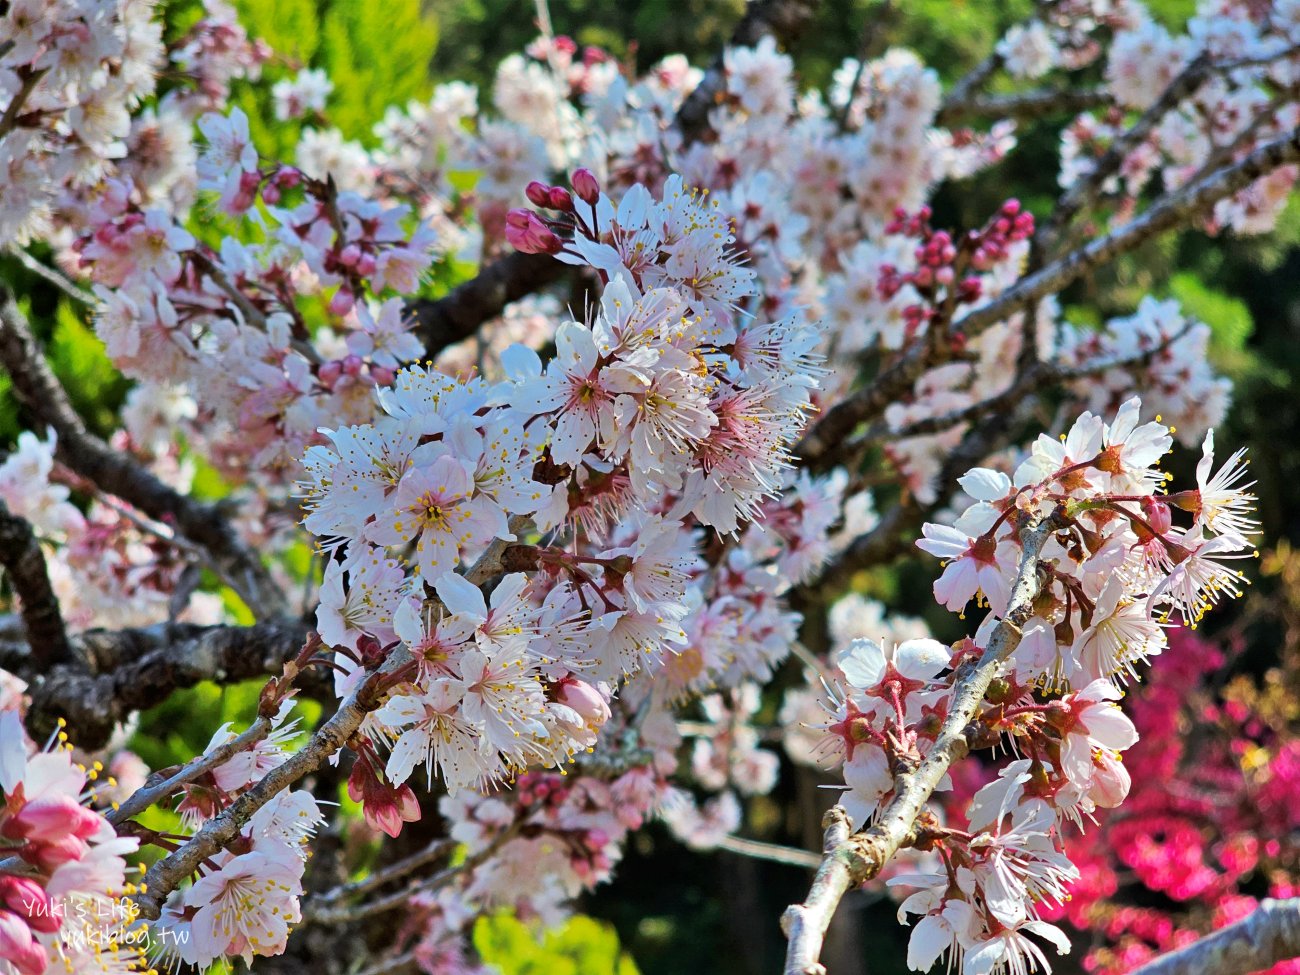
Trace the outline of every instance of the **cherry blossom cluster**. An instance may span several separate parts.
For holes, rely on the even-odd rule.
[[[91,768],[75,763],[63,732],[44,751],[29,743],[17,710],[0,710],[0,855],[0,958],[6,972],[34,975],[56,970],[74,972],[143,970],[143,945],[131,936],[137,914],[128,898],[138,887],[126,879],[131,870],[124,859],[138,849],[138,839],[123,836],[90,804],[117,784],[97,762]]]
[[[0,226],[7,239],[68,241],[69,224],[74,234],[84,226],[78,212],[94,204],[105,176],[129,181],[139,195],[153,205],[187,207],[194,201],[194,151],[190,133],[196,115],[225,102],[232,78],[256,77],[269,52],[265,45],[250,41],[231,7],[222,0],[204,0],[204,15],[170,49],[164,46],[162,25],[153,0],[115,0],[111,2],[22,0],[9,6],[0,21],[8,45],[0,61],[4,80],[0,96],[5,122],[0,131]],[[152,102],[159,73],[174,68],[186,81]]]
[[[1027,518],[1053,516],[1058,524],[1033,566],[1040,583],[1027,615],[1017,621],[1020,636],[990,687],[977,733],[966,732],[973,747],[989,747],[1008,739],[1017,758],[975,794],[962,828],[926,813],[916,822],[916,848],[939,854],[936,872],[892,877],[890,884],[919,888],[903,902],[899,913],[921,915],[912,937],[908,965],[922,972],[944,954],[970,974],[1048,967],[1033,933],[1065,951],[1069,942],[1042,912],[1059,909],[1080,872],[1065,854],[1064,830],[1124,801],[1132,781],[1119,755],[1139,740],[1134,724],[1114,703],[1143,662],[1166,649],[1165,627],[1175,619],[1193,627],[1221,597],[1237,595],[1244,582],[1233,561],[1253,554],[1252,502],[1241,451],[1215,469],[1212,433],[1207,437],[1194,488],[1165,494],[1166,476],[1157,466],[1173,441],[1169,429],[1157,420],[1140,423],[1140,402],[1126,402],[1110,422],[1085,412],[1059,441],[1043,435],[1012,475],[977,467],[960,480],[973,502],[952,525],[927,524],[918,547],[945,560],[933,592],[943,606],[963,613],[972,600],[989,611],[974,637],[950,648],[930,638],[910,638],[887,649],[869,639],[855,639],[835,657],[840,689],[820,744],[823,759],[841,760],[846,789],[840,803],[856,826],[871,824],[894,799],[899,767],[915,767],[931,749],[961,681],[965,661],[982,656],[1008,611],[1012,585],[1021,569],[1021,528]],[[1176,527],[1174,512],[1183,513],[1191,523]]]
[[[1240,159],[1259,145],[1294,129],[1299,120],[1293,89],[1299,51],[1294,24],[1282,7],[1201,3],[1182,36],[1175,36],[1154,20],[1142,4],[1126,4],[1123,12],[1110,18],[1115,34],[1105,65],[1106,84],[1121,112],[1081,114],[1063,133],[1061,183],[1064,188],[1088,176],[1096,158],[1106,151],[1121,130],[1122,111],[1145,111],[1183,72],[1198,71],[1184,97],[1164,116],[1145,139],[1128,152],[1116,176],[1106,181],[1105,190],[1115,197],[1115,214],[1122,220],[1132,212],[1138,198],[1154,181],[1167,188],[1180,186],[1227,160]],[[1217,205],[1205,222],[1209,230],[1228,228],[1239,234],[1264,233],[1273,227],[1300,172],[1295,166],[1285,166]]]
[[[0,499],[11,514],[28,520],[46,555],[48,575],[66,621],[77,627],[145,625],[167,615],[187,569],[195,571],[192,553],[177,548],[171,527],[153,522],[126,506],[98,498],[84,511],[72,502],[72,488],[82,487],[80,480],[57,464],[53,456],[57,439],[53,432],[43,441],[27,430],[19,436],[17,447],[0,465]],[[220,612],[210,597],[195,593],[182,608],[187,621],[215,621]]]
[[[370,741],[391,752],[382,764],[369,748],[353,787],[398,815],[376,814],[376,822],[401,822],[400,787],[420,764],[453,791],[509,779],[533,765],[561,767],[595,744],[615,683],[640,672],[665,674],[672,696],[717,680],[764,675],[787,651],[793,618],[780,605],[774,561],[819,565],[837,505],[806,477],[796,495],[768,504],[786,483],[789,451],[817,376],[807,356],[816,332],[799,318],[767,324],[738,313],[749,280],[713,207],[671,179],[660,202],[643,189],[629,193],[616,214],[588,172],[576,172],[574,193],[546,191],[574,220],[564,256],[590,262],[608,282],[589,323],[566,322],[556,332],[556,356],[544,369],[536,353],[517,345],[502,356],[506,378],[496,384],[407,367],[377,396],[383,414],[376,422],[327,432],[330,446],[309,449],[306,526],[334,556],[327,565],[317,623],[323,640],[339,653],[341,694],[398,643],[412,656],[385,705],[366,720]],[[692,526],[705,524],[728,534],[770,509],[774,527],[762,539],[749,530],[709,573]],[[490,549],[504,550],[507,573],[488,597],[463,574]],[[520,536],[525,528],[545,534],[533,545]]]
[[[1155,297],[1095,330],[1066,321],[1051,295],[971,329],[966,323],[1019,284],[1045,230],[1012,198],[976,231],[932,227],[931,194],[995,165],[1016,146],[1013,121],[961,128],[934,71],[905,49],[842,64],[828,93],[804,91],[774,39],[727,50],[702,139],[676,117],[704,73],[673,56],[636,77],[607,52],[548,35],[499,65],[490,94],[456,82],[383,117],[371,149],[324,125],[333,83],[309,67],[270,90],[275,118],[308,120],[292,165],[263,158],[229,92],[272,56],[219,0],[169,49],[150,1],[8,3],[0,69],[0,230],[52,246],[61,269],[93,285],[96,330],[114,364],[135,382],[111,446],[183,493],[200,456],[239,492],[235,530],[274,560],[310,536],[318,556],[309,579],[318,637],[303,653],[333,670],[340,700],[373,702],[349,750],[348,791],[372,829],[393,836],[428,812],[417,792],[445,791],[438,808],[473,867],[412,901],[406,938],[426,972],[473,970],[462,937],[476,914],[501,907],[554,922],[574,896],[608,879],[628,833],[655,815],[692,847],[717,847],[742,825],[742,799],[772,789],[778,764],[758,729],[759,688],[797,645],[801,620],[784,598],[878,520],[859,474],[797,468],[808,418],[851,398],[867,372],[923,363],[851,443],[879,451],[909,499],[937,503],[944,462],[972,428],[968,418],[1030,377],[1059,377],[1067,414],[1088,411],[1059,440],[1043,435],[1022,458],[996,454],[960,480],[971,502],[950,524],[927,525],[920,548],[946,562],[934,595],[949,610],[989,609],[974,637],[950,648],[856,595],[831,610],[837,695],[827,722],[808,688],[786,698],[787,745],[795,756],[843,760],[844,805],[857,827],[873,822],[894,797],[898,773],[929,755],[965,666],[988,648],[1008,611],[1027,522],[1050,517],[1057,526],[1036,564],[1039,591],[977,719],[986,747],[1007,742],[1016,756],[969,804],[916,822],[923,872],[893,877],[917,923],[909,962],[921,969],[944,954],[971,974],[1047,965],[1036,935],[1058,946],[1065,893],[1083,882],[1065,831],[1124,799],[1131,779],[1118,757],[1138,736],[1114,702],[1176,621],[1194,625],[1213,603],[1238,591],[1255,526],[1241,453],[1215,469],[1212,428],[1226,411],[1229,385],[1205,364],[1210,329]],[[1116,227],[1140,216],[1145,196],[1186,185],[1295,127],[1295,5],[1203,3],[1182,37],[1160,28],[1139,4],[1065,0],[1009,31],[994,56],[1012,78],[1047,78],[1097,64],[1107,107],[1081,115],[1063,132],[1061,187],[1085,192],[1108,150],[1185,72],[1200,72],[1095,192]],[[219,617],[216,595],[198,591],[202,549],[54,464],[55,439],[26,433],[0,467],[0,501],[33,525],[71,628]],[[301,919],[306,842],[323,817],[311,793],[286,789],[239,822],[238,836],[168,898],[152,932],[170,964],[278,954]],[[4,734],[2,835],[39,871],[47,897],[129,894],[104,819],[79,805],[84,782],[60,764],[52,845],[33,839],[30,770],[65,761],[61,750],[27,757]],[[432,266],[492,262],[513,250],[561,261],[583,306],[565,313],[555,295],[530,296],[426,363],[410,312]],[[281,709],[270,733],[174,792],[186,835],[137,830],[152,845],[175,851],[293,755],[296,726]],[[1274,226],[1297,170],[1281,166],[1202,216],[1210,229],[1256,234]],[[58,925],[17,914],[5,887],[0,932],[25,975],[72,956]],[[1205,445],[1195,487],[1168,494],[1158,463],[1174,438]],[[1136,390],[1171,420],[1141,423]],[[102,848],[108,867],[67,880]],[[237,738],[228,725],[211,740],[209,757]]]
[[[286,483],[303,449],[318,439],[317,428],[326,422],[369,417],[375,385],[390,383],[398,363],[416,358],[420,349],[399,300],[384,293],[415,291],[436,243],[426,227],[405,228],[406,207],[376,204],[277,164],[260,169],[244,114],[235,108],[229,116],[207,115],[199,123],[209,141],[199,162],[199,188],[219,192],[222,207],[240,216],[259,198],[264,209],[246,219],[261,226],[266,242],[243,244],[226,237],[218,251],[201,243],[165,208],[141,206],[128,183],[112,182],[90,216],[92,229],[73,243],[103,302],[95,327],[117,365],[166,399],[168,389],[187,388],[206,407],[200,412],[190,399],[180,401],[195,434],[215,420],[225,435],[210,438],[229,471],[250,464],[273,483]],[[311,333],[301,305],[319,296],[334,328]]]

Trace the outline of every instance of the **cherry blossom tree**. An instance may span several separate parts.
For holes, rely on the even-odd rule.
[[[785,911],[786,975],[817,975],[827,926],[847,891],[884,879],[911,931],[907,965],[985,973],[1043,970],[1070,942],[1059,922],[1105,836],[1094,823],[1134,788],[1123,759],[1149,724],[1120,704],[1158,657],[1191,656],[1184,630],[1243,589],[1259,531],[1245,456],[1214,440],[1232,391],[1207,361],[1208,326],[1154,295],[1094,328],[1062,311],[1062,290],[1164,233],[1191,228],[1231,239],[1271,230],[1300,172],[1300,3],[1202,2],[1183,33],[1170,33],[1137,0],[1044,2],[954,86],[901,47],[846,59],[826,92],[804,85],[785,50],[814,15],[813,0],[751,0],[728,48],[703,69],[678,56],[638,69],[551,31],[500,64],[490,93],[455,81],[377,120],[369,147],[326,128],[304,130],[293,160],[264,157],[232,92],[277,57],[218,0],[176,37],[150,0],[11,0],[0,17],[0,230],[20,262],[87,312],[112,364],[133,383],[116,432],[102,440],[77,413],[34,336],[27,295],[0,281],[0,361],[29,426],[0,465],[0,554],[16,612],[0,621],[0,972],[133,971],[240,959],[259,970],[485,972],[466,936],[476,917],[504,909],[551,925],[611,876],[631,833],[658,819],[692,849],[724,848],[815,867],[806,899]],[[780,669],[804,675],[780,708],[787,749],[841,781],[819,853],[739,837],[744,800],[774,788],[781,760],[763,745],[765,687]],[[121,750],[120,728],[185,687],[262,681],[256,714],[176,767],[146,769]],[[1051,111],[1072,118],[1059,132],[1059,199],[1037,214],[1010,195],[977,226],[939,226],[935,194],[1003,165],[1027,126]],[[1300,955],[1300,905],[1278,899],[1223,930],[1149,962],[1149,972],[1254,971]],[[877,618],[845,581],[916,548],[932,558],[934,601],[969,622],[965,638],[944,644],[913,620]],[[276,119],[327,118],[334,82],[307,67],[269,87]],[[1180,484],[1160,466],[1171,450],[1201,451],[1194,478]],[[377,955],[347,933],[379,918],[391,936]],[[224,486],[219,500],[195,488],[199,463]]]

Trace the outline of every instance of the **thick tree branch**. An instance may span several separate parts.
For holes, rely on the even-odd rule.
[[[179,494],[130,457],[114,449],[86,429],[42,355],[27,322],[8,290],[0,285],[0,363],[10,375],[14,393],[35,418],[52,428],[57,435],[56,456],[62,463],[106,492],[120,497],[154,519],[175,524],[183,535],[206,548],[214,565],[260,618],[283,613],[287,603],[256,554],[242,543],[234,529],[216,509]]]
[[[30,650],[33,669],[43,670],[58,663],[69,662],[73,657],[58,602],[50,583],[44,556],[29,522],[12,514],[0,500],[0,560],[19,599],[22,618]]]
[[[449,346],[473,336],[482,324],[500,314],[506,306],[560,279],[569,267],[550,255],[511,253],[482,268],[476,276],[453,289],[445,296],[436,300],[421,299],[408,304],[407,309],[416,319],[415,332],[424,344],[426,355],[432,357]]]
[[[1050,535],[1065,524],[1057,512],[1029,522],[1021,531],[1022,553],[1007,612],[992,634],[979,659],[962,664],[957,670],[948,712],[934,745],[914,770],[905,770],[896,776],[893,796],[871,828],[851,836],[843,810],[835,807],[826,816],[823,858],[805,902],[788,908],[781,921],[789,942],[784,975],[825,975],[825,969],[818,960],[826,930],[841,899],[851,889],[875,877],[897,851],[910,843],[918,817],[952,763],[968,754],[967,728],[977,715],[998,668],[1020,643],[1022,625],[1033,615],[1033,602],[1040,589],[1039,556]]]
[[[1300,957],[1300,898],[1284,900],[1264,899],[1253,913],[1238,922],[1206,936],[1179,950],[1160,957],[1135,970],[1131,975],[1200,975],[1207,972],[1216,975],[1244,975],[1269,969],[1281,962]]]
[[[1007,94],[975,97],[962,101],[946,100],[936,118],[936,124],[947,127],[967,122],[985,119],[1036,121],[1046,116],[1061,113],[1075,114],[1109,104],[1111,97],[1104,88],[1047,88]]]
[[[301,649],[311,627],[301,620],[277,619],[246,627],[167,623],[141,629],[115,631],[91,630],[74,636],[71,649],[91,666],[90,672],[78,665],[62,664],[44,673],[24,664],[24,647],[6,646],[0,654],[0,665],[31,680],[32,704],[25,719],[34,738],[41,741],[54,729],[60,716],[68,721],[67,731],[77,745],[89,749],[101,747],[110,737],[116,724],[127,719],[133,712],[161,704],[173,692],[209,680],[228,683],[279,673],[284,663]]]

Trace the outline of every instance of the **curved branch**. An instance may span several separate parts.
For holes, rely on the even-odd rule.
[[[31,662],[35,670],[43,670],[55,664],[71,661],[73,657],[57,598],[52,590],[44,556],[29,522],[10,513],[4,503],[0,500],[0,563],[7,572],[14,591],[18,596],[27,641],[31,649]]]
[[[506,306],[560,279],[570,267],[548,255],[511,253],[482,268],[476,276],[451,290],[448,294],[437,300],[422,299],[409,303],[406,310],[416,318],[415,332],[424,344],[426,355],[432,357],[449,346],[473,336],[482,324],[500,314]]]
[[[1093,269],[1107,263],[1196,214],[1207,212],[1217,203],[1278,168],[1300,160],[1300,128],[1288,136],[1260,147],[1242,160],[1222,168],[1165,195],[1129,223],[1026,276],[992,300],[970,312],[952,326],[954,332],[972,338],[1045,297],[1058,292]],[[870,384],[828,410],[803,439],[797,452],[812,471],[822,471],[834,465],[836,448],[859,424],[878,418],[890,404],[908,395],[917,379],[931,367],[942,363],[950,354],[925,342],[898,357],[896,362],[880,373]]]
[[[1158,958],[1135,970],[1131,975],[1198,975],[1209,972],[1215,975],[1244,975],[1269,969],[1280,962],[1300,957],[1300,897],[1286,900],[1264,899],[1254,912],[1238,922],[1204,937],[1181,949]]]
[[[113,449],[87,429],[45,360],[25,318],[7,288],[0,286],[0,363],[10,375],[14,393],[31,413],[57,433],[56,456],[62,463],[103,490],[121,498],[156,520],[174,523],[183,535],[206,548],[215,566],[259,618],[284,613],[287,603],[256,554],[243,543],[232,526],[216,509],[178,493],[129,456]]]
[[[936,117],[936,124],[947,127],[964,122],[984,119],[1036,121],[1047,115],[1059,113],[1077,113],[1107,105],[1112,100],[1109,92],[1099,87],[1089,88],[1046,88],[1008,94],[974,97],[961,101],[946,101]]]
[[[0,655],[7,668],[32,679],[32,703],[25,720],[34,738],[41,740],[56,728],[58,717],[67,719],[67,730],[75,744],[88,749],[100,748],[110,737],[116,724],[127,719],[133,712],[158,705],[176,690],[191,687],[206,680],[228,683],[279,673],[285,663],[301,649],[311,627],[306,622],[280,618],[245,627],[167,623],[141,629],[115,631],[91,630],[74,636],[71,648],[91,665],[92,671],[73,665],[59,665],[46,672],[32,669],[30,657],[26,666],[8,667],[23,662],[19,647]]]

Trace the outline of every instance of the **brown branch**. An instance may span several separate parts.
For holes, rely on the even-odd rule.
[[[962,101],[946,101],[936,117],[936,125],[948,127],[968,121],[987,119],[1013,119],[1025,121],[1037,121],[1045,116],[1060,113],[1077,113],[1108,105],[1112,99],[1109,92],[1100,87],[1090,88],[1046,88],[1007,94],[975,97]]]
[[[314,920],[320,912],[333,908],[338,902],[369,893],[387,884],[400,879],[428,864],[449,856],[460,844],[448,838],[439,838],[428,844],[424,849],[372,872],[361,880],[341,885],[306,900],[303,904],[304,919]]]
[[[106,815],[106,819],[116,827],[161,801],[177,793],[180,787],[223,764],[235,755],[255,745],[269,734],[272,724],[269,718],[259,715],[245,731],[222,745],[200,755],[169,776],[158,774],[151,775],[144,785]]]
[[[1022,625],[1032,616],[1034,600],[1040,589],[1039,556],[1048,538],[1065,523],[1057,511],[1048,516],[1030,521],[1021,531],[1022,553],[1007,612],[995,628],[979,659],[962,664],[956,672],[949,709],[935,743],[915,770],[904,770],[895,777],[893,797],[870,829],[851,835],[843,810],[836,806],[826,815],[823,858],[805,902],[788,908],[781,921],[789,942],[784,975],[825,975],[825,969],[818,960],[826,930],[841,899],[850,890],[875,877],[898,850],[911,843],[917,819],[952,763],[966,755],[969,747],[965,734],[968,725],[975,719],[998,668],[1020,643]]]
[[[897,429],[878,423],[848,445],[848,454],[853,455],[868,444],[882,439],[897,440],[942,432],[958,424],[995,413],[1004,413],[1025,398],[1053,385],[1100,374],[1115,369],[1143,367],[1190,332],[1195,322],[1189,321],[1174,333],[1151,348],[1130,355],[1110,356],[1073,366],[1036,362],[1004,391],[962,408],[937,416],[922,419]]]
[[[34,668],[25,648],[6,645],[0,653],[2,665],[31,681],[32,702],[25,721],[34,738],[42,740],[55,729],[59,717],[67,719],[67,731],[75,743],[86,749],[101,747],[110,737],[116,724],[125,720],[134,712],[161,704],[175,690],[191,687],[208,680],[231,683],[277,673],[301,649],[310,629],[306,622],[278,618],[246,627],[168,623],[140,629],[115,631],[91,630],[72,637],[72,648],[91,668],[68,664],[55,666],[47,672]]]
[[[392,910],[408,906],[413,895],[417,893],[429,893],[439,890],[473,870],[492,857],[498,850],[519,833],[520,825],[517,821],[501,831],[485,847],[459,863],[448,867],[430,877],[412,882],[402,889],[356,905],[334,905],[308,902],[303,905],[304,921],[323,924],[336,924],[353,922],[377,916]]]
[[[1136,969],[1131,975],[1199,975],[1204,972],[1219,975],[1244,975],[1269,969],[1280,962],[1300,957],[1300,898],[1284,900],[1264,899],[1256,910],[1242,920],[1206,936],[1179,950],[1162,956]]]
[[[549,255],[512,253],[482,268],[476,276],[451,290],[448,294],[438,300],[420,299],[407,304],[407,312],[415,318],[415,331],[425,346],[425,354],[431,357],[449,346],[473,336],[482,324],[500,314],[506,306],[560,279],[569,268]]]
[[[57,598],[50,583],[44,555],[28,521],[10,513],[4,502],[0,500],[0,560],[18,597],[33,669],[43,670],[56,664],[71,661],[73,657]]]
[[[255,552],[243,544],[234,529],[217,510],[178,493],[129,456],[110,447],[87,429],[45,360],[23,314],[7,289],[0,285],[0,362],[10,375],[14,393],[31,414],[57,433],[56,458],[106,492],[118,496],[156,520],[174,523],[183,535],[207,549],[215,566],[259,618],[284,613],[287,603]]]
[[[1163,196],[1131,222],[1024,277],[993,300],[965,315],[953,325],[953,331],[971,339],[995,324],[1061,290],[1090,271],[1135,248],[1147,240],[1199,214],[1273,170],[1300,159],[1300,129],[1286,137],[1260,147],[1245,158]],[[890,404],[908,396],[916,380],[928,369],[945,361],[946,353],[919,345],[904,353],[864,388],[828,410],[803,439],[797,451],[809,469],[820,472],[837,464],[836,450],[858,425],[878,418]]]
[[[203,862],[230,843],[254,814],[278,793],[317,769],[356,733],[367,715],[382,705],[385,695],[381,690],[384,679],[411,660],[409,651],[400,646],[389,655],[381,667],[359,683],[328,720],[312,734],[305,745],[272,770],[219,814],[208,821],[179,848],[152,866],[147,872],[141,893],[134,898],[143,917],[152,920],[159,916],[163,901],[187,877],[194,873]],[[478,586],[501,572],[502,557],[510,543],[495,538],[480,558],[464,574],[467,581]],[[519,532],[528,523],[527,519],[511,518],[511,531]]]
[[[18,69],[17,74],[20,80],[20,85],[0,119],[0,142],[16,127],[26,100],[49,69],[45,68],[34,70],[30,67]]]
[[[1169,84],[1154,103],[1145,110],[1135,123],[1116,138],[1088,173],[1071,185],[1058,200],[1051,215],[1041,226],[1035,236],[1034,246],[1042,253],[1049,252],[1061,233],[1080,211],[1096,202],[1107,180],[1120,170],[1124,161],[1147,137],[1165,116],[1196,91],[1211,73],[1212,63],[1208,54],[1202,53],[1188,64]]]
[[[358,685],[326,722],[313,733],[305,745],[269,772],[221,813],[209,820],[183,845],[150,867],[141,886],[142,893],[133,897],[143,917],[151,920],[159,918],[162,902],[185,878],[196,872],[201,864],[231,842],[254,814],[280,792],[318,768],[357,731],[365,717],[382,703],[376,691],[383,671],[376,671]],[[393,654],[384,670],[389,671],[396,666],[401,655]]]

